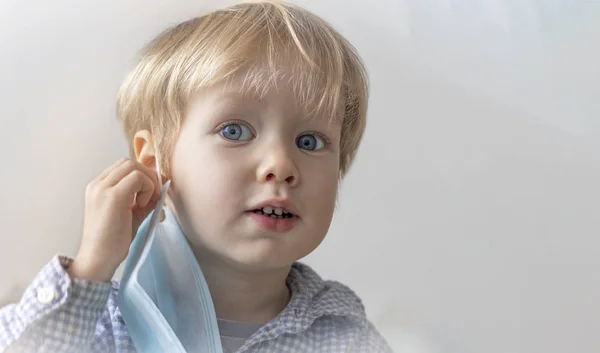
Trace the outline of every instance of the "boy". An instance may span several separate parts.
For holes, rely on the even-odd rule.
[[[361,300],[343,284],[323,280],[308,266],[295,262],[312,252],[322,242],[332,219],[339,182],[349,168],[364,130],[367,105],[367,76],[361,60],[347,41],[318,17],[298,7],[275,1],[243,3],[184,22],[160,35],[148,45],[118,94],[117,110],[130,145],[132,159],[121,159],[87,186],[84,228],[81,245],[74,260],[57,256],[42,271],[26,291],[20,303],[3,308],[0,317],[0,349],[30,352],[131,352],[135,350],[115,301],[120,282],[111,280],[116,269],[127,256],[133,235],[159,199],[159,187],[154,171],[158,159],[163,180],[172,180],[166,203],[170,214],[183,231],[205,276],[212,295],[224,352],[390,352],[389,346],[366,317]]]

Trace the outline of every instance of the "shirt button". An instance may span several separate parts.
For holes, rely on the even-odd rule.
[[[48,304],[52,302],[55,298],[56,294],[55,289],[51,286],[45,286],[47,287],[40,288],[37,293],[37,299],[40,303],[44,304]]]

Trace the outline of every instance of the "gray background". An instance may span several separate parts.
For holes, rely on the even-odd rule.
[[[600,6],[597,1],[535,0],[316,0],[297,1],[328,19],[357,46],[371,71],[372,91],[368,130],[355,166],[344,183],[332,230],[320,249],[305,259],[325,277],[340,280],[355,289],[363,298],[371,317],[398,352],[478,352],[501,353],[538,352],[600,352],[600,309],[599,204],[600,194],[600,72]],[[85,185],[114,160],[126,154],[126,145],[114,113],[115,93],[140,46],[165,27],[231,1],[203,0],[31,1],[1,0],[0,7],[0,147],[2,151],[0,182],[0,301],[16,301],[36,273],[56,253],[75,255],[81,233]]]

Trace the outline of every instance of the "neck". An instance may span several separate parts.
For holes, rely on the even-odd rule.
[[[221,319],[244,322],[267,323],[278,315],[288,304],[290,297],[290,292],[286,284],[286,280],[291,266],[263,271],[250,271],[241,269],[220,259],[215,258],[194,248],[197,260],[201,267],[211,293],[217,317]]]

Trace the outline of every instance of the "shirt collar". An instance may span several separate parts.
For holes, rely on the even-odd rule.
[[[309,329],[317,319],[327,316],[335,316],[343,320],[347,320],[356,325],[363,326],[367,324],[367,320],[364,307],[360,299],[352,290],[340,283],[332,281],[325,281],[312,269],[307,265],[300,263],[293,263],[287,279],[287,284],[291,292],[291,299],[285,309],[276,317],[256,332],[244,346],[246,348],[263,341],[274,339],[278,336],[286,333],[297,334]]]

